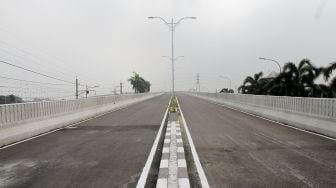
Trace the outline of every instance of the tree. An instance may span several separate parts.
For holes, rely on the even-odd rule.
[[[336,62],[331,63],[326,67],[321,67],[317,68],[311,63],[309,59],[304,59],[299,62],[298,66],[291,62],[286,63],[283,68],[283,72],[280,73],[277,77],[273,78],[262,78],[262,72],[256,74],[252,77],[248,76],[244,81],[243,85],[239,87],[242,93],[259,95],[260,94],[266,95],[287,96],[310,97],[336,97],[336,77],[332,79],[329,84],[315,84],[315,80],[322,74],[326,82],[329,80],[333,72],[336,68]]]
[[[254,74],[254,77],[249,76],[245,78],[245,79],[242,86],[239,87],[239,90],[244,94],[261,94],[261,87],[263,84],[261,80],[263,73],[261,72]]]
[[[135,75],[128,79],[128,80],[132,85],[135,92],[136,93],[140,93],[149,92],[150,90],[151,85],[149,81],[147,81],[143,78],[139,76],[140,75],[135,72],[133,72],[134,74]]]
[[[303,59],[298,66],[291,62],[285,64],[283,68],[283,72],[281,73],[267,85],[267,94],[285,96],[301,96],[305,97],[310,96],[314,96],[314,91],[316,91],[318,87],[314,84],[314,80],[318,77],[319,73],[319,69],[312,65],[309,59]]]
[[[10,95],[4,96],[0,96],[0,104],[6,104],[17,103],[21,103],[23,102],[22,98],[19,97],[12,94]]]

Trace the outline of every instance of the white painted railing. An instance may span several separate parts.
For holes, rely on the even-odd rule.
[[[143,97],[148,96],[153,94],[146,93],[144,94],[135,94],[115,95],[111,95],[101,96],[86,98],[70,100],[65,100],[42,102],[24,103],[12,104],[0,105],[0,128],[5,126],[9,124],[26,122],[32,120],[42,119],[71,113],[92,108],[97,108],[104,105],[112,104],[116,103],[130,99]]]
[[[316,117],[331,118],[336,118],[336,99],[318,98],[295,97],[275,96],[256,95],[238,94],[214,93],[197,92],[189,93],[190,94],[210,98],[213,100],[224,101],[253,106],[265,108],[267,109],[278,110],[289,112],[299,113]]]

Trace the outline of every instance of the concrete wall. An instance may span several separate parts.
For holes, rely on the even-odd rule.
[[[336,99],[311,98],[295,97],[271,96],[256,95],[215,93],[194,92],[194,93],[189,92],[188,94],[222,104],[229,107],[234,108],[250,113],[274,120],[283,123],[297,127],[329,136],[336,137]]]
[[[137,98],[145,97],[151,94],[146,93],[144,94],[136,94],[114,95],[110,95],[94,97],[70,100],[64,100],[45,102],[22,103],[16,104],[12,104],[0,105],[0,128],[9,126],[10,125],[21,124],[26,122],[40,120],[40,119],[49,118],[65,114],[73,113],[91,108],[98,108],[105,105],[114,104],[127,100]]]
[[[28,103],[18,104],[0,105],[0,147],[28,138],[53,130],[84,120],[101,115],[108,112],[115,110],[152,98],[162,94],[160,93],[148,93],[144,94],[135,94],[102,96],[89,98],[85,99],[53,101],[49,102]]]

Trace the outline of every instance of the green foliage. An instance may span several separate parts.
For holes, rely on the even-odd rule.
[[[149,92],[150,90],[151,84],[150,82],[145,80],[145,79],[141,77],[135,72],[133,72],[134,74],[135,75],[128,79],[128,80],[132,85],[135,92],[136,93],[142,93]]]
[[[265,95],[286,96],[309,97],[325,97],[329,98],[336,97],[336,86],[335,88],[336,76],[329,85],[321,84],[315,84],[315,80],[321,75],[325,78],[325,82],[329,80],[332,73],[336,68],[336,62],[330,64],[326,67],[322,67],[318,68],[313,65],[308,59],[303,59],[297,66],[293,63],[289,62],[284,65],[283,70],[279,75],[274,78],[262,78],[262,72],[255,74],[254,77],[247,76],[242,86],[239,87],[239,91],[244,94]]]
[[[1,95],[0,98],[0,104],[6,104],[17,103],[21,103],[23,102],[22,98],[19,97],[12,94],[10,95],[5,96]]]
[[[169,110],[171,113],[176,113],[179,107],[178,106],[178,105],[177,101],[176,96],[173,96],[170,103]]]

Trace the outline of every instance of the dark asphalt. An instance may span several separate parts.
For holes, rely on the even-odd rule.
[[[221,187],[336,187],[336,141],[317,136],[290,128],[223,107],[195,97],[179,94],[178,98],[200,159],[210,185],[212,188]]]
[[[145,164],[169,101],[170,95],[166,94],[105,115],[95,119],[77,125],[73,128],[69,128],[44,136],[1,150],[0,151],[0,187],[58,187],[56,188],[68,187],[135,187],[138,179]]]

